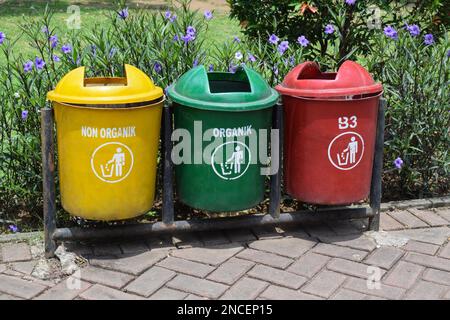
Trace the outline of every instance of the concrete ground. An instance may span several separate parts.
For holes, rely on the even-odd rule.
[[[89,245],[66,243],[58,251],[59,259],[46,260],[42,258],[42,241],[37,239],[20,242],[1,243],[0,270],[0,299],[246,299],[450,299],[450,207],[434,209],[422,209],[412,208],[382,213],[381,225],[384,232],[362,232],[364,222],[359,221],[331,223],[324,222],[287,228],[275,228],[187,234],[163,238],[152,238],[140,241]]]

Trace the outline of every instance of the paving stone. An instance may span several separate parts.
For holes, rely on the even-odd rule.
[[[147,251],[149,251],[149,248],[144,241],[136,241],[132,242],[129,242],[121,243],[120,246],[124,254],[139,253]]]
[[[0,264],[0,273],[5,272],[3,271],[7,270],[7,268],[6,264]]]
[[[450,300],[450,289],[444,297],[444,299]]]
[[[400,211],[394,211],[390,213],[391,217],[398,221],[404,225],[410,228],[417,228],[426,227],[429,225],[415,216],[408,211],[404,210]]]
[[[189,260],[212,265],[216,266],[222,263],[230,258],[236,254],[244,248],[237,244],[227,244],[229,245],[224,245],[205,248],[191,248],[180,250],[173,251],[172,254],[173,256]]]
[[[450,222],[450,209],[440,209],[436,211],[437,214],[446,220]]]
[[[185,299],[188,295],[187,293],[172,289],[163,287],[152,295],[149,299],[152,300],[181,300]]]
[[[107,256],[118,255],[122,254],[122,252],[119,245],[117,244],[113,244],[104,243],[100,244],[96,244],[94,247],[94,255],[99,256]]]
[[[226,230],[225,232],[226,236],[230,239],[231,242],[235,242],[242,243],[256,240],[257,239],[250,229],[233,229],[231,230]]]
[[[24,243],[6,243],[8,244],[4,244],[1,246],[1,250],[3,261],[4,262],[10,262],[27,261],[32,259],[31,253],[28,244]]]
[[[371,275],[371,273],[368,265],[361,263],[342,259],[338,258],[333,258],[330,262],[327,267],[330,270],[334,271],[348,275],[366,279]],[[385,274],[385,270],[381,270],[381,276]]]
[[[256,278],[266,281],[293,289],[297,289],[304,284],[307,280],[306,278],[289,272],[262,265],[257,265],[247,273],[247,275]]]
[[[289,267],[287,271],[309,278],[313,276],[325,266],[331,258],[329,257],[318,254],[311,252],[309,252],[302,256]]]
[[[412,208],[407,210],[423,221],[424,221],[429,225],[434,227],[437,226],[444,226],[449,224],[449,222],[432,211],[430,210],[420,210],[416,208]]]
[[[0,292],[0,301],[4,301],[17,300],[23,300],[23,299],[16,297],[6,294],[1,294]]]
[[[434,300],[441,299],[445,293],[449,288],[449,287],[429,282],[424,281],[420,281],[415,287],[410,290],[406,296],[406,300]]]
[[[360,231],[360,233],[366,232],[369,224],[369,219],[367,218],[365,219],[356,219],[350,220],[350,222],[356,229]]]
[[[342,284],[345,280],[347,276],[330,271],[324,270],[317,274],[312,281],[302,288],[302,291],[308,293],[320,296],[325,298],[329,298]]]
[[[303,239],[290,237],[288,238],[275,239],[267,240],[263,240],[255,241],[249,244],[249,247],[253,249],[260,250],[284,256],[291,258],[297,258],[299,257],[310,249],[315,245],[316,245],[316,241],[311,238],[307,239]]]
[[[298,225],[285,225],[287,226],[283,226],[284,234],[285,237],[291,237],[303,239],[307,239],[310,238],[309,234]]]
[[[448,286],[450,286],[450,272],[443,271],[434,269],[427,269],[424,273],[422,277],[424,281],[425,280],[441,284]]]
[[[377,246],[374,240],[363,235],[337,235],[335,236],[320,236],[319,238],[322,242],[351,248],[359,250],[370,251],[374,250]]]
[[[213,272],[207,277],[210,280],[230,285],[234,283],[245,274],[248,270],[254,266],[254,262],[246,260],[234,258],[230,259],[221,265]]]
[[[188,233],[181,233],[172,235],[172,244],[178,248],[183,249],[185,248],[202,247],[203,245],[202,241],[198,238],[198,234],[190,232]]]
[[[366,264],[378,266],[385,269],[389,269],[401,258],[404,253],[404,251],[394,247],[384,246],[375,250],[365,261]]]
[[[312,249],[312,251],[321,254],[329,256],[347,259],[357,261],[362,261],[368,254],[368,252],[340,246],[330,244],[320,243]]]
[[[64,248],[65,248],[67,252],[71,252],[81,256],[88,256],[93,254],[93,249],[91,245],[81,243],[77,242],[64,242]]]
[[[244,277],[237,282],[227,291],[225,293],[221,298],[223,300],[251,300],[256,298],[269,284],[266,282],[246,277]]]
[[[23,276],[23,274],[17,271],[11,269],[8,269],[4,270],[3,274],[11,276],[18,278],[24,277]]]
[[[128,275],[121,272],[112,271],[91,266],[81,269],[81,279],[87,281],[94,283],[97,283],[119,289],[123,287],[133,279],[133,276]]]
[[[201,297],[193,294],[189,294],[184,300],[208,300],[210,300],[204,297]]]
[[[282,238],[284,235],[284,231],[283,229],[279,227],[267,226],[261,226],[263,227],[258,227],[252,228],[253,233],[256,235],[257,239],[262,240],[275,239]]]
[[[61,279],[55,278],[57,279],[53,279],[45,280],[34,277],[30,275],[26,275],[21,278],[24,280],[31,281],[31,282],[42,285],[48,287],[52,287],[61,282]]]
[[[87,300],[141,300],[142,298],[138,296],[127,293],[111,288],[97,284],[96,284],[91,287],[79,295],[81,298]]]
[[[391,235],[405,237],[409,239],[439,245],[443,245],[447,240],[450,235],[450,228],[446,227],[433,227],[435,228],[416,229],[410,230],[406,230],[394,231],[390,232]]]
[[[364,294],[346,289],[342,288],[341,287],[331,299],[332,300],[362,300],[366,298],[367,296]]]
[[[227,244],[231,242],[229,240],[222,231],[218,230],[213,230],[215,231],[204,231],[199,233],[199,237],[202,242],[203,242],[205,246],[213,246]]]
[[[387,276],[383,281],[385,284],[403,288],[408,289],[412,287],[416,282],[416,281],[422,273],[425,268],[421,266],[414,264],[402,261],[400,261]]]
[[[450,271],[450,263],[448,259],[438,257],[434,256],[425,255],[417,253],[410,252],[405,255],[404,260],[424,266],[428,267],[445,271]]]
[[[393,206],[399,209],[406,209],[414,207],[429,207],[433,204],[432,203],[429,199],[415,199],[411,200],[399,201],[391,202],[392,207]]]
[[[159,262],[157,265],[174,271],[203,278],[205,277],[214,270],[214,267],[204,264],[187,260],[174,257],[167,257],[167,258]]]
[[[30,299],[42,292],[46,289],[46,287],[29,281],[27,281],[6,275],[0,275],[0,291],[4,293],[26,299]]]
[[[380,283],[380,288],[369,288],[368,285],[367,280],[356,278],[351,278],[344,284],[344,288],[356,291],[364,294],[371,295],[392,300],[396,300],[401,298],[406,291],[405,289],[390,286]]]
[[[284,269],[291,264],[293,260],[288,258],[277,255],[256,250],[250,249],[246,249],[240,253],[235,257],[248,260],[270,266]]]
[[[125,291],[148,297],[162,287],[167,282],[176,276],[176,272],[155,266],[145,272],[125,287]]]
[[[307,294],[302,292],[273,285],[270,285],[260,296],[261,298],[271,300],[320,300],[320,298],[312,295]]]
[[[152,237],[146,240],[146,242],[148,246],[152,251],[163,250],[172,250],[176,249],[176,247],[172,242],[172,237],[168,235],[162,235],[158,237]]]
[[[33,260],[35,261],[16,262],[11,264],[11,267],[16,271],[20,272],[24,274],[29,275],[33,272],[33,270],[37,263],[37,261]]]
[[[302,228],[312,237],[318,238],[321,236],[327,236],[336,235],[336,233],[324,222],[319,221],[315,223],[309,223],[302,225]]]
[[[167,256],[167,251],[157,250],[159,251],[152,251],[146,252],[139,254],[125,255],[121,255],[117,257],[101,258],[94,258],[90,260],[91,265],[97,266],[115,271],[119,271],[129,273],[135,275],[139,275],[144,271]]]
[[[348,219],[348,221],[338,220],[334,220],[328,221],[327,219],[326,224],[338,235],[361,234],[361,230],[356,228],[355,227]]]
[[[398,230],[403,229],[406,227],[393,218],[386,212],[387,213],[381,213],[380,225],[380,229],[385,231]]]
[[[438,256],[445,258],[450,259],[450,242],[448,242],[445,247],[441,248],[441,250],[439,250]],[[450,264],[450,261],[449,262]]]
[[[71,283],[67,279],[60,282],[56,285],[44,292],[35,299],[38,300],[72,300],[76,298],[80,294],[89,288],[91,284],[84,281],[80,281],[76,287],[73,283]]]
[[[409,240],[407,244],[403,247],[404,250],[431,255],[435,255],[439,248],[439,247],[440,246],[427,243],[417,241],[413,240]]]
[[[168,287],[191,293],[213,299],[216,299],[222,295],[228,288],[228,286],[207,280],[185,275],[178,275],[167,284]]]

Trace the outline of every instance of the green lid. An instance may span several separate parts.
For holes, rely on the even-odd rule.
[[[181,105],[207,110],[226,111],[248,111],[262,109],[275,105],[278,99],[279,95],[275,90],[271,88],[263,78],[253,70],[243,66],[238,68],[235,73],[217,72],[207,72],[204,66],[199,66],[192,69],[179,78],[167,91],[168,96],[175,102]]]

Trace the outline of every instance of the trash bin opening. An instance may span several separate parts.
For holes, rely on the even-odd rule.
[[[209,87],[210,93],[219,93],[242,92],[252,92],[250,83],[247,75],[245,71],[240,72],[232,73],[221,73],[217,72],[207,73],[208,77]]]
[[[317,63],[308,63],[304,65],[304,66],[300,71],[297,77],[297,80],[332,80],[330,81],[336,80],[337,74],[337,72],[321,72],[320,67]]]
[[[147,107],[152,105],[156,105],[165,100],[164,96],[159,98],[151,101],[123,104],[79,104],[65,103],[61,103],[59,104],[66,105],[76,107],[84,108],[99,109],[121,109],[132,108]]]
[[[105,78],[85,78],[84,81],[84,85],[85,87],[89,87],[114,86],[127,86],[128,84],[127,80],[126,78],[112,77],[109,77]]]

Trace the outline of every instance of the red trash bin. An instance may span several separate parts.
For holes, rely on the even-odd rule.
[[[306,62],[297,66],[287,75],[282,84],[275,87],[283,96],[285,123],[284,174],[286,192],[302,202],[327,205],[341,205],[357,202],[368,197],[370,190],[376,133],[379,100],[383,90],[382,85],[374,81],[369,72],[355,62],[346,61],[336,73],[322,73],[318,64],[313,62]]]

